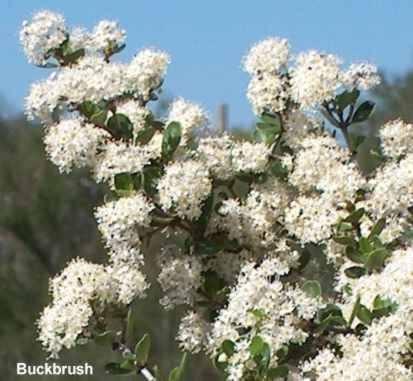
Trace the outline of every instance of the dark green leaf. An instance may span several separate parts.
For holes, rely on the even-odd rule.
[[[355,104],[361,92],[357,89],[353,89],[354,90],[350,91],[347,90],[340,94],[336,96],[335,101],[335,102],[338,107],[340,111],[344,111],[349,105]]]
[[[76,63],[79,59],[85,55],[85,50],[82,48],[70,53],[69,53],[64,56],[64,60],[65,64],[71,64]]]
[[[359,241],[359,248],[362,254],[367,255],[374,250],[374,248],[373,246],[367,238],[363,237],[361,237]]]
[[[184,353],[179,366],[173,369],[170,373],[168,379],[168,381],[182,381],[183,379],[183,375],[184,373],[187,360],[187,353]]]
[[[129,369],[122,368],[120,363],[119,363],[112,362],[105,365],[105,372],[109,374],[116,375],[128,374],[132,371]]]
[[[151,346],[151,340],[149,335],[145,334],[137,344],[136,343],[135,350],[136,360],[139,365],[143,366],[147,363]]]
[[[359,278],[366,274],[366,270],[362,267],[355,266],[347,268],[345,271],[344,271],[347,277],[348,276],[350,278],[355,279]]]
[[[370,325],[372,321],[373,317],[372,313],[369,311],[367,307],[362,304],[360,304],[357,309],[356,314],[357,318],[362,322],[367,325]]]
[[[365,263],[366,259],[367,258],[360,254],[358,250],[352,246],[347,246],[345,252],[347,257],[352,261],[356,263],[363,264]]]
[[[272,145],[280,134],[281,132],[281,124],[278,122],[271,124],[264,122],[259,122],[256,126],[257,135],[261,141],[268,145]]]
[[[353,134],[349,134],[350,145],[353,150],[353,151],[357,151],[358,149],[361,145],[365,141],[367,137],[364,135]]]
[[[221,349],[222,347],[222,352],[226,354],[228,356],[226,357],[231,357],[235,352],[235,344],[233,341],[229,340],[225,340],[222,344]]]
[[[114,179],[115,187],[117,191],[133,191],[134,187],[134,183],[132,175],[128,173],[122,173],[115,175]]]
[[[358,107],[354,114],[352,119],[352,123],[356,123],[363,122],[368,119],[371,114],[373,110],[375,105],[374,102],[369,101],[365,101]]]
[[[210,298],[214,298],[226,285],[225,281],[214,271],[210,270],[209,270],[204,273],[204,283],[203,287],[205,292]]]
[[[320,283],[316,280],[307,280],[303,285],[302,287],[305,293],[309,296],[315,298],[317,298],[321,296],[321,287]]]
[[[158,166],[154,164],[155,165],[149,165],[145,166],[142,172],[142,182],[144,190],[147,194],[151,196],[155,194],[157,190],[157,186],[160,178],[162,175],[162,169]]]
[[[289,368],[285,365],[281,365],[275,368],[271,368],[268,370],[267,377],[270,380],[274,380],[278,378],[285,378],[287,377],[289,372]]]
[[[383,247],[376,249],[369,254],[367,258],[366,264],[366,268],[370,270],[374,270],[373,269],[377,270],[382,268],[384,264],[385,260],[389,255],[389,253],[387,249]]]
[[[264,350],[265,343],[261,337],[259,336],[255,336],[252,340],[249,346],[249,350],[252,356],[253,357],[259,355],[261,355]]]
[[[336,242],[342,245],[349,246],[353,246],[353,247],[357,245],[356,240],[355,242],[354,238],[347,236],[334,236],[333,239]]]
[[[118,139],[132,139],[133,135],[133,126],[131,122],[127,116],[123,114],[117,113],[109,118],[107,125],[113,136]]]
[[[369,235],[368,238],[371,239],[376,236],[380,235],[384,228],[386,223],[386,219],[384,218],[382,218],[378,220],[371,230]]]
[[[361,208],[360,208],[351,213],[351,214],[343,220],[346,222],[348,222],[353,224],[358,223],[365,213],[365,209]]]
[[[175,122],[171,122],[166,128],[163,136],[162,145],[162,156],[167,162],[171,159],[181,140],[181,127],[179,123]]]

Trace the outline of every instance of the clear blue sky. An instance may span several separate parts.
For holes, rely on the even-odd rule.
[[[27,64],[18,42],[18,33],[21,22],[37,10],[50,9],[64,13],[69,25],[91,27],[103,17],[118,20],[128,32],[127,48],[122,55],[127,60],[141,48],[147,46],[156,46],[169,52],[173,59],[165,85],[169,93],[202,103],[213,116],[218,103],[227,102],[230,106],[230,118],[232,123],[247,123],[254,118],[245,97],[248,76],[240,70],[240,60],[252,43],[271,35],[289,38],[294,52],[314,48],[339,54],[346,62],[366,59],[374,63],[387,72],[397,74],[413,67],[413,0],[313,0],[211,0],[207,1],[197,0],[82,0],[1,0],[0,15],[1,54],[0,59],[0,93],[17,111],[22,109],[23,99],[31,82],[48,74],[44,71]]]

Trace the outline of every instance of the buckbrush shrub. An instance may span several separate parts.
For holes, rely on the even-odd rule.
[[[150,339],[147,334],[132,348],[127,347],[127,318],[132,302],[144,297],[149,285],[142,270],[149,241],[166,236],[165,245],[157,256],[160,270],[158,280],[164,294],[160,302],[167,310],[183,304],[186,310],[176,337],[183,352],[205,353],[229,381],[280,380],[413,380],[413,248],[412,244],[413,204],[413,126],[400,120],[387,123],[381,130],[380,165],[370,174],[361,173],[355,158],[363,139],[357,127],[371,115],[375,105],[360,94],[381,82],[374,65],[367,63],[352,64],[346,70],[337,56],[313,51],[293,55],[286,39],[269,38],[252,47],[244,59],[244,69],[252,77],[246,93],[257,118],[255,141],[239,141],[228,135],[199,137],[198,131],[209,123],[203,108],[182,98],[175,99],[165,119],[157,119],[149,105],[158,99],[170,61],[169,55],[157,49],[143,49],[127,64],[111,60],[125,45],[126,34],[115,21],[102,21],[91,31],[68,28],[62,15],[43,10],[22,26],[21,41],[29,62],[54,70],[48,78],[32,85],[26,100],[27,116],[39,119],[44,125],[46,153],[63,174],[85,166],[96,181],[106,183],[110,189],[106,203],[96,207],[95,216],[109,255],[106,265],[91,264],[78,257],[51,281],[51,302],[38,319],[39,339],[51,357],[82,343],[109,337],[119,354],[119,362],[108,363],[105,370],[114,374],[136,373],[151,381],[158,377],[150,353]],[[317,250],[321,251],[336,275],[331,290],[322,290],[319,280],[304,270]],[[182,379],[186,354],[181,364],[171,372],[169,380]],[[118,321],[120,334],[109,329],[110,321]],[[336,133],[344,138],[345,147],[336,139]]]

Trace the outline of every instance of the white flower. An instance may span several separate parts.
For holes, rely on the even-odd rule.
[[[116,301],[123,304],[128,305],[137,297],[144,298],[146,290],[149,286],[146,281],[145,276],[137,265],[126,263],[122,265],[118,264],[108,270],[113,281],[117,292]]]
[[[296,236],[302,243],[314,242],[318,242],[329,238],[332,233],[332,228],[346,213],[337,208],[332,198],[327,195],[317,195],[312,197],[300,196],[291,202],[290,206],[285,210],[285,226],[288,231]]]
[[[232,158],[234,170],[238,172],[243,172],[260,173],[264,171],[266,166],[268,162],[268,158],[270,153],[270,148],[263,143],[257,143],[244,142],[240,143],[236,143],[232,151]]]
[[[212,186],[208,170],[204,167],[202,163],[193,160],[189,160],[184,162],[175,162],[167,166],[165,170],[165,174],[160,180],[158,184],[160,203],[165,210],[173,209],[178,216],[192,220],[197,219],[201,214],[202,202],[207,198],[211,191]]]
[[[228,135],[217,137],[209,137],[200,139],[197,152],[204,164],[214,176],[219,179],[227,179],[233,176],[234,172],[232,164],[232,150],[234,143]]]
[[[177,339],[180,344],[181,349],[188,352],[193,353],[199,353],[202,349],[208,333],[209,329],[209,323],[202,318],[197,312],[189,311],[182,319],[178,331]]]
[[[173,122],[179,122],[182,128],[182,143],[185,144],[195,131],[203,128],[207,125],[208,121],[207,115],[203,109],[198,105],[187,101],[182,98],[179,98],[171,103],[167,119],[166,124]]]
[[[91,36],[91,43],[96,50],[101,50],[103,51],[109,47],[119,47],[124,44],[126,38],[126,34],[125,30],[121,29],[118,23],[113,21],[105,20],[101,20],[95,27]]]
[[[334,97],[337,90],[341,84],[341,78],[342,74],[340,68],[340,61],[336,56],[328,54],[324,54],[314,51],[309,52],[298,55],[295,66],[291,72],[292,98],[304,109],[313,107],[321,104],[325,101],[329,101]]]
[[[140,240],[136,230],[137,226],[148,227],[151,221],[150,213],[154,207],[142,193],[138,193],[127,197],[123,197],[116,201],[109,202],[97,208],[95,213],[95,217],[98,223],[98,227],[104,238],[108,246],[115,249],[120,244],[128,243],[133,245]]]
[[[290,47],[288,42],[286,39],[282,39],[275,37],[270,37],[258,43],[252,47],[243,61],[244,70],[253,75],[264,73],[273,73],[277,72],[287,64],[289,57],[289,51]]]
[[[98,182],[108,181],[112,181],[115,175],[122,173],[138,173],[142,171],[143,167],[149,163],[153,153],[144,146],[136,146],[121,142],[117,143],[111,142],[106,144],[104,152],[99,157],[95,169],[95,177]]]
[[[79,168],[86,167],[90,167],[94,165],[96,158],[97,150],[110,135],[104,130],[96,127],[90,124],[84,124],[80,119],[66,119],[49,128],[44,139],[47,152],[52,162],[57,165],[60,171],[67,173],[71,171],[73,167]]]
[[[157,89],[161,84],[167,70],[167,67],[170,62],[170,57],[164,52],[156,50],[144,49],[137,54],[129,65],[126,72],[126,76],[128,84],[128,89],[133,92],[137,93],[142,96],[147,101],[152,91]]]
[[[357,64],[352,64],[349,68],[343,75],[343,84],[351,89],[353,88],[357,88],[361,90],[368,90],[380,84],[381,80],[376,66],[368,63],[361,63]]]
[[[286,77],[275,74],[267,73],[260,74],[262,75],[252,77],[249,83],[247,93],[247,97],[252,106],[254,113],[259,116],[266,112],[275,113],[283,111],[286,107],[290,94],[289,86]]]
[[[161,271],[158,277],[158,280],[165,295],[160,301],[161,305],[166,309],[171,309],[178,305],[185,304],[192,305],[198,288],[201,286],[201,278],[202,264],[198,258],[191,256],[177,256],[163,255],[161,258]]]
[[[29,62],[39,65],[44,65],[49,57],[51,50],[58,48],[67,38],[67,34],[64,17],[62,15],[48,11],[41,11],[34,15],[31,21],[25,21],[20,32],[20,40]]]
[[[331,194],[335,199],[344,201],[352,198],[357,190],[361,188],[365,182],[355,163],[351,162],[351,155],[348,149],[340,147],[334,138],[328,136],[320,137],[322,136],[314,137],[310,136],[302,140],[301,144],[301,148],[298,152],[294,162],[294,168],[289,179],[291,183],[303,191],[307,191],[315,189]]]
[[[413,125],[404,122],[399,119],[392,121],[385,124],[379,131],[381,140],[381,144],[384,154],[392,158],[398,158],[409,153],[413,153]]]
[[[38,339],[46,351],[49,352],[52,358],[58,358],[60,351],[64,348],[69,349],[75,346],[78,338],[87,327],[89,320],[93,313],[92,309],[89,304],[79,301],[67,304],[59,303],[46,307],[42,313],[38,321],[39,335]]]

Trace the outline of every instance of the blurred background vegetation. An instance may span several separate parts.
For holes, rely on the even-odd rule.
[[[101,243],[92,212],[94,207],[103,202],[103,189],[90,180],[87,173],[80,171],[64,176],[60,175],[55,167],[46,160],[41,138],[42,132],[40,127],[26,122],[24,116],[6,117],[0,112],[0,334],[0,379],[9,381],[29,379],[34,380],[61,380],[69,377],[30,377],[16,376],[16,362],[25,362],[31,364],[44,363],[45,356],[36,340],[35,322],[41,310],[48,303],[48,278],[60,271],[71,258],[81,256],[98,263],[106,261],[106,253]],[[166,313],[159,306],[159,290],[153,280],[154,286],[146,300],[138,302],[134,307],[134,328],[133,336],[137,338],[147,331],[152,335],[155,361],[164,373],[178,363],[180,356],[174,338],[180,311]],[[370,95],[377,103],[378,107],[371,121],[357,132],[368,136],[359,158],[363,167],[371,166],[371,159],[367,153],[375,143],[374,136],[380,124],[397,117],[413,123],[413,70],[398,78],[390,78],[384,74],[384,83]],[[64,354],[60,361],[64,364],[89,363],[94,365],[95,375],[88,377],[70,377],[70,380],[102,380],[114,378],[103,374],[103,366],[113,355],[109,348],[99,347],[92,343]],[[199,381],[217,379],[213,369],[206,360],[191,356],[185,379]],[[232,127],[230,132],[239,136],[251,136],[251,127]],[[146,266],[152,280],[156,277],[152,256],[148,254]],[[161,243],[156,243],[152,249],[156,255],[157,248]]]

